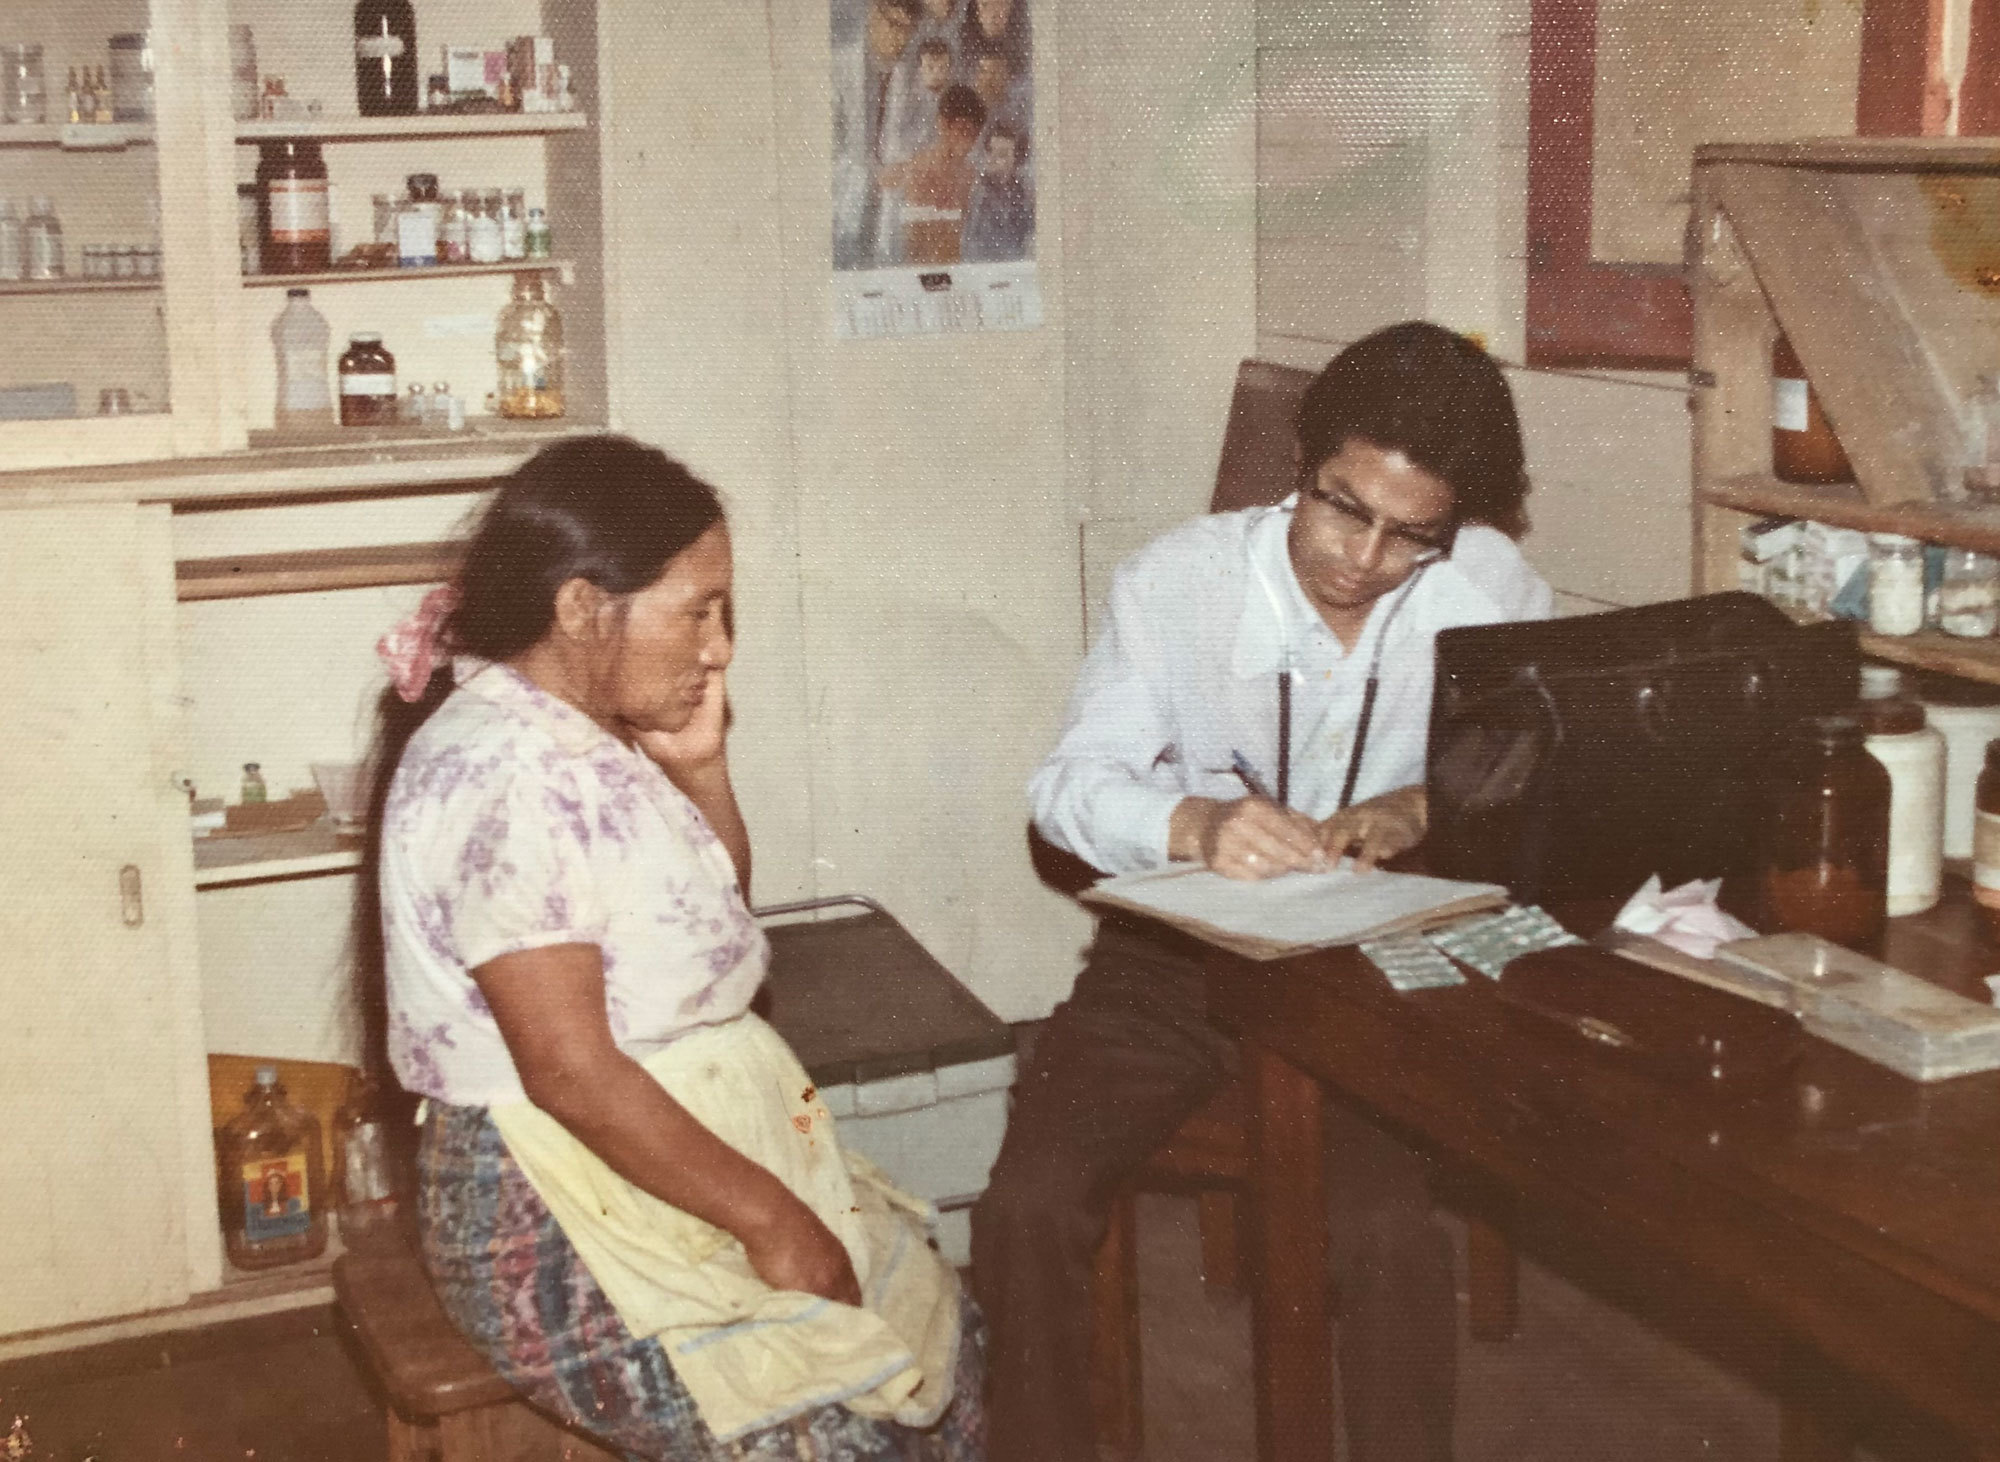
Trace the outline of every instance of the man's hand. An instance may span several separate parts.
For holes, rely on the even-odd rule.
[[[1427,827],[1427,800],[1424,786],[1415,785],[1394,790],[1336,813],[1317,826],[1320,846],[1325,858],[1333,862],[1348,854],[1354,858],[1357,871],[1364,871],[1411,848],[1421,840]]]
[[[1169,827],[1169,857],[1176,861],[1198,861],[1223,876],[1243,880],[1259,880],[1287,872],[1323,867],[1320,829],[1310,818],[1258,796],[1227,802],[1189,796],[1175,807]]]

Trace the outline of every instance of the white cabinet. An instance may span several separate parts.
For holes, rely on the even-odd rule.
[[[7,1136],[0,1144],[0,1333],[34,1329],[175,1304],[220,1278],[193,926],[193,887],[184,798],[171,785],[175,746],[171,566],[165,509],[109,504],[0,513],[0,682],[7,686],[0,785],[0,1021],[9,1042],[0,1077]]]

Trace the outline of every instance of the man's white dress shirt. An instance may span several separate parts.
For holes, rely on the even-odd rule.
[[[1136,871],[1166,863],[1169,819],[1176,804],[1189,795],[1234,801],[1247,791],[1231,764],[1240,755],[1268,789],[1277,783],[1278,675],[1288,656],[1293,673],[1289,805],[1319,820],[1337,810],[1372,658],[1381,646],[1379,688],[1353,801],[1423,781],[1437,631],[1458,626],[1548,617],[1552,592],[1507,536],[1481,524],[1462,528],[1450,557],[1423,570],[1415,584],[1377,599],[1352,650],[1344,649],[1309,602],[1293,574],[1285,539],[1296,496],[1279,506],[1202,517],[1167,533],[1120,566],[1111,589],[1107,623],[1085,661],[1058,744],[1029,782],[1035,823],[1050,840],[1106,872]]]

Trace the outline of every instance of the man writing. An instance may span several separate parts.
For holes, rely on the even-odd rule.
[[[1083,667],[1060,742],[1030,783],[1036,824],[1050,840],[1108,873],[1195,861],[1233,878],[1265,878],[1351,854],[1363,868],[1414,847],[1426,827],[1422,781],[1436,632],[1450,626],[1547,616],[1551,592],[1514,547],[1528,485],[1517,417],[1503,375],[1475,344],[1435,326],[1408,322],[1345,349],[1310,386],[1298,410],[1299,490],[1279,506],[1205,517],[1163,536],[1119,570],[1106,626]],[[1045,1025],[1016,1094],[1007,1139],[974,1220],[974,1280],[991,1328],[992,1451],[995,1462],[1090,1462],[1089,1386],[1089,1276],[1113,1192],[1229,1074],[1235,1052],[1206,1021],[1201,965],[1138,922],[1105,918],[1071,996]],[[1450,1458],[1456,1334],[1452,1254],[1430,1208],[1426,1161],[1354,1113],[1328,1110],[1330,1217],[1342,1306],[1339,1351],[1351,1462]]]

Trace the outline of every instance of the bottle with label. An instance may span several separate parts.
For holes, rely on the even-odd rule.
[[[26,268],[23,226],[10,199],[0,198],[0,281],[19,281],[24,277]]]
[[[503,255],[506,260],[517,260],[526,258],[526,213],[523,190],[511,189],[504,192],[501,216]]]
[[[1859,716],[1866,734],[1866,749],[1889,773],[1891,787],[1886,908],[1889,917],[1916,914],[1936,905],[1941,889],[1946,749],[1943,734],[1928,726],[1924,707],[1904,690],[1902,672],[1892,667],[1871,665],[1862,667]]]
[[[1888,772],[1867,752],[1862,724],[1852,717],[1827,716],[1807,719],[1794,732],[1771,769],[1773,801],[1762,850],[1760,888],[1764,925],[1771,932],[1796,931],[1816,934],[1832,942],[1867,952],[1878,944],[1885,924],[1891,785]]]
[[[265,1268],[314,1258],[326,1248],[328,1192],[324,1174],[319,1120],[289,1102],[274,1065],[258,1067],[255,1086],[245,1095],[245,1108],[218,1131],[219,1196],[226,1251],[230,1262],[243,1270]]]
[[[65,276],[64,242],[62,226],[56,214],[53,201],[44,195],[32,198],[30,214],[22,227],[25,278],[32,280],[54,280]]]
[[[1787,337],[1780,333],[1774,342],[1771,359],[1773,403],[1772,437],[1774,474],[1782,480],[1797,483],[1829,483],[1853,481],[1853,471],[1838,438]]]
[[[467,224],[470,261],[474,263],[498,263],[504,259],[504,239],[502,218],[502,195],[497,191],[490,190],[481,195],[466,194],[468,201]]]
[[[549,260],[552,256],[552,230],[544,208],[529,208],[524,229],[524,257],[531,260]]]
[[[271,330],[277,365],[275,424],[280,431],[308,431],[331,427],[335,421],[328,373],[329,325],[310,302],[310,291],[299,286],[287,289],[287,305],[274,320]]]
[[[1973,896],[1986,912],[1989,922],[2000,927],[2000,737],[1987,744],[1983,765],[1976,782],[1973,851]]]
[[[354,10],[355,61],[358,109],[363,117],[415,114],[419,109],[416,30],[411,0],[358,0]]]
[[[394,424],[399,412],[394,358],[384,347],[379,333],[356,333],[351,335],[349,347],[339,360],[339,413],[341,426],[376,426]]]
[[[427,173],[410,174],[406,180],[407,198],[399,207],[396,223],[398,264],[402,267],[428,267],[439,263],[439,240],[443,214],[436,175]]]
[[[511,418],[543,419],[562,417],[565,411],[563,326],[559,311],[547,299],[541,273],[523,273],[515,275],[514,297],[501,314],[496,335],[499,414]]]
[[[1925,570],[1923,542],[1907,535],[1883,532],[1868,535],[1869,554],[1868,603],[1870,629],[1878,634],[1895,637],[1915,634],[1925,626]]]
[[[330,269],[332,236],[328,177],[319,142],[308,139],[276,139],[262,143],[257,179],[262,199],[262,263],[265,270],[276,273],[303,273]]]
[[[244,763],[240,796],[241,802],[247,805],[265,803],[268,799],[268,788],[259,763]]]
[[[469,192],[447,195],[442,200],[442,217],[437,244],[437,256],[439,264],[463,264],[470,261],[468,234],[470,213],[474,196]]]

